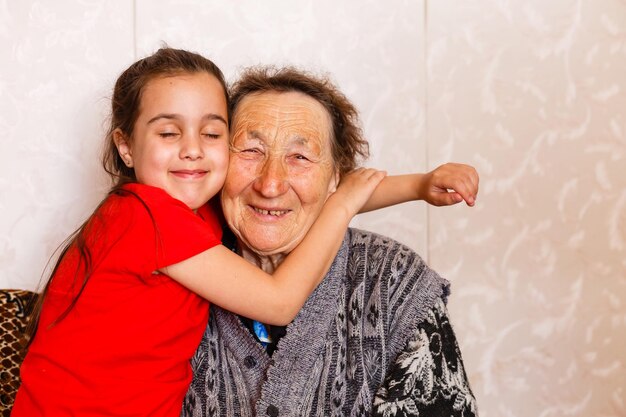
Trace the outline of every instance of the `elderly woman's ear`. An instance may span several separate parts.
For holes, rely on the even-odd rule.
[[[329,195],[335,192],[340,181],[341,176],[339,170],[335,169],[334,175],[329,184]]]

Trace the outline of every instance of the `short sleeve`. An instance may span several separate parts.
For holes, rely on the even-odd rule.
[[[110,198],[106,206],[102,208],[102,217],[107,228],[108,246],[113,253],[111,258],[119,260],[118,265],[127,265],[131,272],[143,275],[182,261],[196,255],[221,243],[221,230],[217,216],[208,205],[202,208],[202,216],[195,213],[182,202],[173,198],[161,189],[141,184],[128,184]]]

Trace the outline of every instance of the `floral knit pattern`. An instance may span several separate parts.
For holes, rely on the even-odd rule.
[[[410,416],[432,416],[471,417],[477,416],[476,402],[468,383],[461,359],[461,355],[451,326],[447,318],[445,305],[440,301],[434,307],[425,321],[420,324],[413,335],[408,341],[405,350],[399,355],[381,388],[377,391],[374,402],[373,416],[389,417]]]

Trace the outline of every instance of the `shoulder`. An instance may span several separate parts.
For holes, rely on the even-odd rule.
[[[158,188],[136,183],[130,183],[111,191],[100,207],[96,212],[99,217],[104,218],[108,221],[114,221],[127,218],[144,215],[148,217],[153,210],[167,209],[170,205],[176,205],[176,200],[172,198],[164,191]]]
[[[107,253],[111,250],[119,256],[118,251],[127,252],[136,258],[140,254],[144,255],[144,250],[153,252],[155,241],[161,230],[161,219],[171,217],[170,222],[179,216],[168,216],[169,195],[157,188],[133,183],[111,190],[108,195],[89,220],[85,229],[85,236],[90,248]],[[127,260],[125,255],[122,259]]]
[[[202,215],[198,215],[181,201],[172,197],[160,188],[137,183],[129,183],[111,192],[100,212],[109,221],[115,221],[117,217],[129,219],[132,226],[163,227],[186,227],[190,224],[195,224],[204,227],[213,223],[215,215],[209,216],[211,208],[202,209]]]
[[[142,207],[148,211],[157,210],[164,210],[176,207],[182,210],[191,212],[191,210],[182,202],[170,196],[167,192],[160,188],[138,183],[130,183],[123,186],[117,190],[113,191],[111,195],[118,203],[138,208]]]
[[[382,285],[391,291],[401,291],[405,296],[408,291],[414,290],[417,285],[435,290],[440,287],[440,296],[446,299],[449,292],[449,283],[427,265],[419,254],[407,246],[391,238],[375,233],[354,228],[350,228],[347,233],[348,247],[348,278],[363,282],[369,286],[376,285]]]
[[[90,218],[86,226],[86,235],[92,237],[98,241],[104,236],[108,236],[115,240],[131,235],[148,237],[155,228],[154,212],[153,207],[159,210],[159,205],[141,184],[126,184],[121,188],[112,190]]]
[[[364,329],[370,334],[380,333],[385,335],[390,357],[394,357],[404,345],[407,339],[414,330],[427,316],[432,308],[439,302],[445,303],[449,292],[449,283],[427,265],[415,251],[392,239],[378,234],[357,229],[350,229],[348,233],[348,249],[345,276],[345,287],[349,322],[355,327],[362,320]]]
[[[172,197],[163,190],[159,188],[137,183],[130,183],[112,191],[92,218],[90,227],[94,230],[102,230],[106,233],[115,236],[141,239],[148,241],[156,239],[160,241],[174,241],[181,244],[197,238],[201,241],[209,241],[212,247],[219,242],[221,237],[221,229],[217,216],[211,206],[203,207],[197,214],[181,201]]]
[[[414,264],[425,267],[426,265],[420,255],[407,246],[389,237],[372,232],[354,228],[350,228],[347,233],[349,249],[352,256],[360,259],[364,254],[368,254],[367,263],[372,265],[381,263],[390,260],[394,261],[394,266],[401,268]]]

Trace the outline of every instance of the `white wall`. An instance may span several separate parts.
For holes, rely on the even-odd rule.
[[[481,190],[477,207],[430,208],[414,203],[364,216],[355,224],[391,236],[411,246],[454,284],[449,307],[482,416],[626,416],[626,142],[626,5],[623,0],[567,0],[515,2],[504,0],[450,1],[254,1],[201,0],[173,1],[0,1],[0,244],[0,286],[34,289],[54,248],[85,219],[108,187],[98,162],[110,92],[115,78],[132,61],[154,51],[163,42],[202,53],[212,58],[232,81],[242,67],[257,63],[294,64],[329,74],[360,108],[365,131],[372,145],[371,165],[396,173],[423,171],[450,160],[472,163],[481,173]]]

